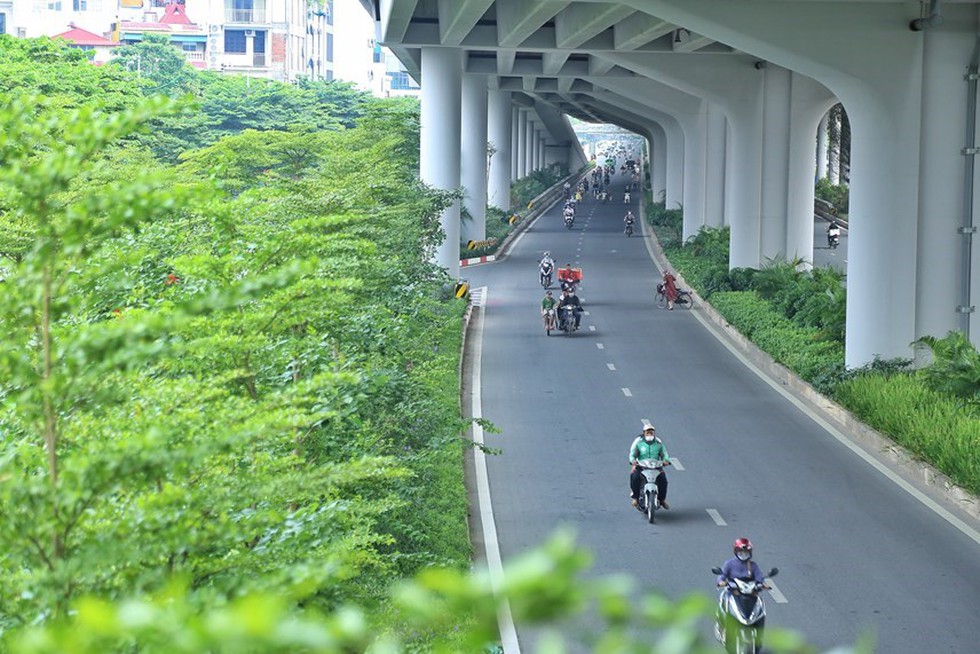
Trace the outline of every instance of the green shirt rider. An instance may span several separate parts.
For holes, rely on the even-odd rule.
[[[554,310],[558,303],[558,301],[554,298],[551,290],[547,290],[545,297],[541,300],[540,307],[541,314],[544,320],[547,321],[549,315],[554,316]]]
[[[631,466],[630,484],[631,492],[631,502],[633,506],[645,510],[640,503],[640,491],[647,480],[638,462],[645,461],[660,461],[665,466],[670,464],[669,456],[663,443],[656,435],[656,431],[653,425],[646,424],[641,436],[636,437],[631,446],[629,453],[629,462]],[[669,509],[666,499],[667,489],[667,478],[662,469],[660,469],[655,481],[660,506],[664,509]]]

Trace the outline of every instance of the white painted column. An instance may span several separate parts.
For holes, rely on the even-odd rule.
[[[460,109],[462,66],[462,56],[459,50],[444,48],[423,48],[421,72],[422,80],[420,126],[420,179],[433,187],[444,190],[454,190],[460,186]],[[440,216],[440,224],[445,233],[445,239],[438,247],[435,254],[435,263],[446,269],[451,278],[457,278],[459,270],[460,207],[457,199]]]
[[[707,122],[707,102],[701,100],[698,114],[694,116],[685,116],[680,119],[684,133],[683,217],[683,226],[682,237],[685,241],[696,234],[704,224],[705,174],[705,157]]]
[[[662,126],[667,134],[666,153],[666,209],[676,209],[683,206],[684,162],[684,155],[685,151],[683,131],[675,121],[666,121]]]
[[[525,159],[526,175],[530,175],[535,170],[534,165],[535,124],[528,114],[525,135]]]
[[[547,132],[543,130],[540,132],[539,145],[539,156],[540,168],[545,168],[548,166],[547,155]]]
[[[466,74],[462,80],[461,143],[461,162],[460,173],[463,192],[463,204],[470,218],[461,224],[461,241],[482,240],[486,237],[487,174],[488,95],[487,90],[487,79],[486,75]]]
[[[915,289],[915,338],[930,335],[942,338],[951,330],[963,330],[964,324],[955,307],[961,304],[964,287],[962,241],[964,237],[956,232],[963,222],[965,156],[959,153],[969,140],[966,134],[967,83],[964,79],[964,70],[971,57],[975,34],[967,31],[930,30],[925,33],[923,83],[921,158],[919,185],[920,190]],[[980,341],[980,313],[971,315],[970,328],[974,342]],[[980,290],[980,267],[972,269],[973,307]],[[980,224],[980,197],[974,196],[974,225]],[[980,134],[971,134],[970,144],[980,143]],[[980,237],[974,235],[974,251],[980,248]],[[975,164],[980,172],[980,158],[975,157]],[[974,192],[980,195],[980,182]]]
[[[763,118],[762,166],[760,208],[760,247],[758,265],[765,265],[766,261],[786,257],[786,239],[789,140],[791,128],[790,106],[791,72],[785,68],[770,63],[763,71],[764,75],[762,100]]]
[[[488,139],[496,151],[490,159],[487,197],[490,205],[506,211],[510,211],[510,186],[512,166],[513,114],[510,92],[493,89],[488,92]]]
[[[816,180],[827,177],[827,169],[828,163],[827,159],[828,137],[829,118],[826,111],[818,126],[816,149],[817,147],[816,158]]]
[[[705,190],[704,223],[707,227],[719,228],[724,225],[726,161],[727,121],[723,112],[717,104],[708,102],[706,141],[705,168]]]
[[[649,144],[651,159],[649,173],[652,198],[655,203],[666,199],[667,176],[666,172],[667,168],[667,139],[665,130],[658,124],[651,124],[651,131],[652,137]]]
[[[517,138],[517,179],[523,178],[528,175],[527,162],[527,142],[528,120],[527,111],[518,109]]]
[[[520,110],[515,105],[512,109],[512,118],[511,122],[512,126],[511,139],[511,171],[510,173],[512,182],[518,180],[519,170],[519,128]]]
[[[540,130],[535,123],[534,128],[531,133],[532,134],[530,142],[531,144],[531,164],[532,170],[539,170],[541,166],[540,157]]]
[[[731,227],[729,268],[744,267],[758,268],[761,261],[761,204],[763,123],[761,78],[758,87],[745,89],[746,94],[754,93],[755,97],[747,95],[744,102],[734,103],[729,115],[732,138],[732,159],[730,196],[732,206],[729,214]]]
[[[811,268],[814,248],[814,179],[816,172],[816,159],[813,152],[815,136],[829,108],[838,101],[826,87],[812,79],[794,72],[791,78],[792,87],[790,101],[792,122],[789,137],[789,152],[787,184],[786,235],[785,252],[788,260],[801,259],[805,261],[804,268]]]

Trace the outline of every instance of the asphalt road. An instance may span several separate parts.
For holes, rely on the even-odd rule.
[[[496,522],[503,561],[545,540],[558,526],[571,525],[594,556],[594,574],[631,573],[641,589],[657,588],[674,598],[695,590],[714,594],[711,568],[730,556],[733,539],[746,535],[756,544],[755,559],[763,568],[780,567],[776,583],[786,602],[768,596],[769,625],[799,630],[819,648],[850,644],[869,632],[877,638],[877,652],[976,652],[980,619],[980,545],[863,461],[734,357],[689,311],[657,309],[652,296],[659,273],[652,264],[643,235],[627,238],[622,232],[623,205],[583,202],[572,230],[565,229],[555,206],[522,236],[504,261],[463,271],[473,288],[487,286],[483,315],[482,414],[503,431],[487,435],[487,443],[503,452],[487,461]],[[668,472],[670,509],[651,526],[628,503],[627,450],[645,418],[653,422],[680,469]],[[537,307],[543,292],[537,281],[537,259],[549,249],[560,266],[570,262],[584,269],[582,330],[572,335],[544,335]],[[523,651],[533,653],[536,634],[517,625]]]

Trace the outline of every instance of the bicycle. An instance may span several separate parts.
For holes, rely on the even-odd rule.
[[[690,310],[694,304],[693,295],[689,289],[678,289],[677,293],[677,297],[674,302],[674,305]],[[666,308],[668,303],[663,283],[658,283],[655,297],[656,303],[659,308]]]

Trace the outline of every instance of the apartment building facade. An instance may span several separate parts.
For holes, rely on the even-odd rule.
[[[326,0],[322,3],[309,3],[305,0],[0,0],[0,32],[24,38],[60,35],[77,28],[123,43],[134,43],[150,32],[170,34],[172,43],[184,52],[189,62],[199,68],[269,78],[289,82],[302,78],[320,80],[333,78],[333,0]]]

